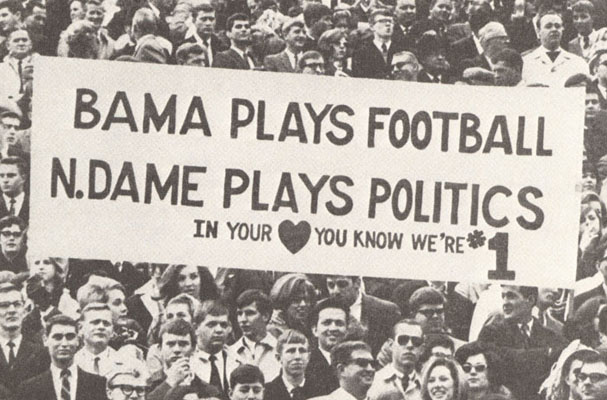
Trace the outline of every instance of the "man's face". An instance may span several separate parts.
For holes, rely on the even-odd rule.
[[[27,31],[19,29],[10,34],[9,39],[7,43],[7,47],[10,55],[16,58],[21,59],[29,55],[32,49],[32,43],[30,39]]]
[[[398,0],[396,5],[395,12],[395,16],[397,21],[400,25],[407,26],[411,25],[415,21],[416,17],[416,5],[414,0]]]
[[[482,391],[489,388],[489,383],[487,375],[487,363],[484,354],[476,354],[467,358],[466,362],[462,365],[468,385],[471,391]]]
[[[586,92],[585,103],[585,108],[586,112],[595,112],[600,110],[600,104],[599,97],[597,93],[589,92],[587,94]]]
[[[483,48],[487,57],[491,59],[501,51],[507,47],[510,39],[506,36],[501,36],[499,37],[495,37],[487,40],[482,43]]]
[[[146,380],[143,376],[134,377],[133,375],[122,374],[115,377],[111,382],[107,391],[107,395],[109,400],[145,399]]]
[[[371,353],[365,350],[356,350],[352,352],[349,362],[341,366],[339,374],[340,380],[344,380],[351,387],[363,387],[367,389],[372,385],[375,372],[374,365],[375,361]]]
[[[14,332],[20,330],[25,311],[24,310],[24,303],[23,298],[20,292],[15,290],[4,293],[0,293],[0,326],[3,331],[10,331]]]
[[[323,58],[309,58],[305,60],[302,71],[303,74],[320,75],[324,75],[325,71],[324,62]]]
[[[583,12],[573,11],[573,24],[578,34],[583,35],[589,35],[593,28],[593,22],[592,18],[590,14],[584,11]]]
[[[192,322],[192,316],[189,309],[188,305],[183,303],[172,303],[166,306],[165,313],[165,318],[167,322],[175,319],[180,318],[190,323]]]
[[[452,5],[450,0],[437,0],[435,4],[430,11],[430,17],[435,20],[445,23],[448,23],[452,10]]]
[[[24,188],[25,179],[19,170],[18,166],[14,164],[0,164],[0,190],[5,194],[9,196],[16,196],[22,193]]]
[[[582,366],[578,375],[580,395],[581,395],[581,400],[602,400],[607,398],[607,365],[601,362],[595,363],[587,363]]]
[[[402,55],[395,55],[392,60],[391,67],[392,65],[392,75],[393,79],[397,80],[408,81],[417,81],[417,77],[419,69],[419,64],[409,57]]]
[[[403,369],[410,369],[416,366],[423,349],[423,332],[421,326],[415,325],[411,325],[404,323],[396,325],[392,348],[393,362]]]
[[[517,286],[502,285],[502,297],[504,318],[508,320],[512,320],[516,322],[523,322],[527,317],[531,315],[531,310],[533,306],[532,301],[524,297]]]
[[[346,305],[351,306],[357,300],[360,290],[360,280],[346,277],[337,277],[327,277],[326,280],[327,289],[330,296],[338,299]]]
[[[20,228],[18,225],[15,224],[8,227],[3,228],[0,232],[0,246],[4,253],[18,253],[22,250],[24,240],[23,236],[24,232]]]
[[[288,47],[294,51],[298,52],[302,50],[305,44],[306,38],[306,34],[303,26],[295,25],[290,28],[285,38]]]
[[[125,294],[119,289],[114,289],[108,292],[108,305],[113,315],[114,321],[117,321],[118,319],[126,317],[128,311],[125,302]]]
[[[19,22],[21,17],[20,13],[13,14],[8,7],[3,7],[5,8],[0,8],[0,31],[5,32],[11,31],[17,26]]]
[[[257,303],[253,301],[253,303],[238,309],[237,312],[237,321],[244,335],[251,340],[255,340],[263,338],[266,332],[266,327],[270,317],[262,315],[257,308]]]
[[[514,68],[510,66],[503,61],[499,61],[493,65],[493,71],[495,75],[494,79],[496,86],[516,86],[520,82],[521,78],[520,73]]]
[[[434,51],[430,51],[423,59],[422,63],[425,69],[427,69],[430,73],[435,74],[441,74],[446,72],[449,70],[450,66],[447,60],[446,54],[444,50],[440,49],[435,49]]]
[[[211,315],[207,315],[205,319],[200,323],[196,330],[198,348],[199,347],[210,353],[214,353],[222,349],[226,343],[231,330],[230,324],[227,315],[221,315],[217,316]]]
[[[193,350],[193,344],[189,335],[182,336],[169,333],[164,333],[161,339],[161,355],[162,359],[169,367],[176,361],[181,358],[190,356]]]
[[[371,29],[377,37],[388,40],[390,38],[393,32],[394,23],[394,19],[392,17],[384,15],[377,15],[371,25]]]
[[[452,358],[453,356],[453,351],[451,348],[439,345],[436,345],[432,347],[430,352],[431,356],[441,358]]]
[[[327,308],[320,311],[317,324],[312,328],[312,332],[318,340],[320,348],[326,351],[330,351],[333,347],[344,339],[347,329],[346,314],[342,309],[336,308]]]
[[[85,18],[92,23],[97,29],[101,27],[105,15],[105,11],[103,7],[98,5],[92,4],[87,4],[86,9]]]
[[[81,1],[75,0],[70,5],[70,18],[72,22],[79,20],[84,19],[85,15],[84,9]]]
[[[200,53],[202,54],[189,54],[184,62],[183,66],[184,65],[203,67],[207,67],[207,59],[204,53]]]
[[[108,310],[92,310],[85,313],[81,322],[81,334],[85,343],[91,346],[103,346],[102,348],[106,349],[113,332],[112,313]]]
[[[202,37],[208,37],[214,32],[215,28],[216,19],[216,15],[214,11],[207,12],[199,11],[194,22],[198,35]]]
[[[559,298],[560,293],[558,289],[554,288],[538,288],[538,298],[537,303],[540,308],[545,309],[554,306]]]
[[[2,138],[7,144],[12,145],[17,144],[19,134],[18,130],[21,126],[21,122],[18,118],[10,116],[2,118],[1,124],[2,130]]]
[[[44,342],[46,347],[47,347],[52,360],[59,363],[70,363],[78,349],[79,342],[77,332],[75,327],[68,325],[63,325],[55,324],[49,333],[45,338]]]
[[[583,361],[579,360],[573,360],[571,364],[566,378],[566,382],[570,389],[571,394],[571,398],[575,400],[579,400],[581,397],[580,389],[581,391],[580,383],[578,377],[577,377],[584,363]]]
[[[423,333],[438,333],[443,332],[444,328],[444,304],[424,304],[419,307],[418,313],[417,311],[414,318],[422,327]]]
[[[308,343],[288,343],[283,346],[281,353],[277,355],[277,359],[280,361],[282,369],[288,376],[300,376],[305,373],[306,368],[309,362],[310,351]]]
[[[262,400],[263,398],[264,388],[260,381],[255,383],[248,384],[240,383],[236,384],[234,388],[230,389],[230,400]]]
[[[236,43],[236,44],[247,45],[251,43],[251,33],[250,22],[247,20],[237,20],[233,22],[232,28],[227,34],[228,38]]]
[[[541,17],[539,35],[542,46],[549,50],[556,50],[560,45],[563,29],[562,21],[561,17],[555,14],[548,14]]]
[[[600,55],[596,65],[595,72],[600,81],[602,81],[603,85],[607,82],[607,53],[605,53]]]

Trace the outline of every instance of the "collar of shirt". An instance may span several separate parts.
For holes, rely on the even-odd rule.
[[[477,36],[473,33],[472,34],[472,38],[476,48],[479,54],[483,54],[484,50]]]
[[[208,353],[200,349],[198,349],[195,354],[195,358],[199,360],[203,361],[210,364],[210,360],[211,354]],[[224,356],[224,352],[223,350],[214,354],[217,359],[216,362],[219,369],[220,367],[220,363],[223,365]]]
[[[50,368],[51,373],[53,380],[53,385],[57,395],[57,398],[60,398],[62,384],[61,377],[61,373],[62,369],[58,368],[58,367],[51,363]],[[77,371],[78,369],[75,363],[71,363],[73,364],[67,368],[70,372],[69,383],[70,381],[70,399],[75,400],[76,396],[77,386]]]
[[[328,352],[319,347],[319,349],[324,358],[326,359],[329,365],[331,365],[331,359],[330,352]]]
[[[341,387],[340,387],[329,395],[329,396],[326,397],[333,398],[343,400],[358,400],[354,396]]]
[[[380,52],[382,52],[382,46],[385,42],[386,47],[388,50],[390,49],[391,41],[389,41],[383,42],[376,39],[374,39],[373,42]]]
[[[292,390],[297,386],[292,385],[285,377],[284,372],[281,374],[281,378],[286,389],[289,394],[291,394]],[[305,384],[305,378],[304,378],[299,386],[296,387],[303,387]]]
[[[597,33],[597,31],[593,29],[587,37],[589,38],[589,44],[592,45],[596,39]],[[579,34],[578,33],[578,37],[579,39],[581,44],[583,45],[584,36]]]
[[[531,317],[530,321],[525,324],[526,326],[527,324],[527,331],[529,335],[531,335],[533,326],[534,319],[532,318]],[[521,328],[522,330],[523,323],[519,323],[517,324],[520,330]]]
[[[22,339],[22,335],[19,335],[18,337],[14,339],[0,338],[0,345],[5,353],[8,362],[8,356],[10,349],[8,345],[9,341],[11,341],[15,344],[14,351],[15,356],[17,355]]]
[[[83,347],[81,351],[81,355],[84,359],[88,360],[92,363],[96,357],[100,357],[100,360],[104,359],[108,359],[110,356],[110,352],[112,349],[108,346],[105,350],[98,354],[94,354],[91,352],[85,347]]]
[[[13,198],[4,194],[2,194],[3,197],[6,205],[9,210],[10,208],[10,203],[11,199],[15,199],[15,215],[16,213],[17,215],[20,210],[24,200],[24,192],[23,192]]]
[[[231,46],[231,49],[235,51],[239,56],[245,60],[247,60],[246,54],[245,51],[243,51],[234,46]]]
[[[295,69],[297,69],[297,55],[294,53],[287,47],[286,49],[285,47],[285,51],[288,57],[291,64],[294,68]]]

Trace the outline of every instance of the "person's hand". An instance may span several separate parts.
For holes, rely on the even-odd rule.
[[[184,357],[176,360],[166,372],[166,380],[168,384],[172,387],[178,386],[180,384],[190,375],[189,359]]]
[[[581,235],[579,247],[582,252],[585,252],[588,248],[594,239],[598,237],[598,232],[596,228],[590,227],[585,227]]]

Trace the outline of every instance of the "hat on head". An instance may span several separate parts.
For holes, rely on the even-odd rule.
[[[497,22],[488,22],[484,27],[479,30],[479,39],[481,42],[489,40],[493,38],[500,37],[509,37],[504,27],[501,23]]]

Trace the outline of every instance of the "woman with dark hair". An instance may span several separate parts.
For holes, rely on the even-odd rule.
[[[592,276],[597,273],[596,267],[597,257],[597,246],[602,236],[602,228],[601,223],[602,217],[600,208],[593,207],[588,204],[583,204],[580,217],[579,233],[578,238],[578,256],[576,280],[580,280]]]
[[[454,359],[438,357],[430,359],[422,371],[422,383],[421,392],[422,400],[467,400],[468,385],[464,377],[464,372]]]
[[[335,28],[325,31],[320,37],[318,43],[318,47],[322,54],[325,60],[325,74],[327,75],[347,77],[351,76],[351,58],[348,57],[349,53],[347,34],[343,32],[343,30]]]
[[[277,337],[286,329],[294,329],[304,333],[309,339],[312,333],[308,327],[308,318],[311,310],[316,303],[317,294],[316,289],[312,283],[305,274],[293,274],[282,275],[275,283],[270,292],[270,297],[274,310],[268,329],[271,334]]]
[[[471,342],[460,347],[454,356],[461,366],[468,384],[468,400],[479,400],[490,394],[499,394],[507,397],[511,397],[510,391],[501,384],[499,372],[501,367],[499,363],[500,361],[497,354],[491,351],[478,342]]]

